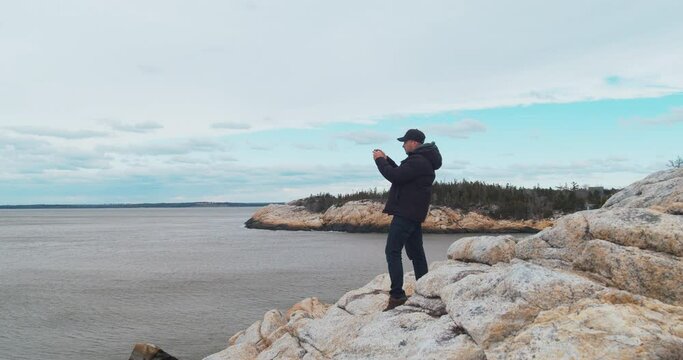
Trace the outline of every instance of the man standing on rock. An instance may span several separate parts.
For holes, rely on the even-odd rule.
[[[392,309],[405,303],[407,299],[403,286],[402,250],[405,245],[407,256],[412,261],[416,280],[428,273],[428,266],[423,246],[421,223],[426,219],[431,198],[431,189],[435,176],[435,171],[442,166],[442,157],[434,142],[424,144],[425,137],[424,133],[416,129],[409,129],[405,135],[397,140],[403,142],[403,148],[408,156],[399,166],[380,149],[374,149],[373,156],[380,173],[391,183],[387,202],[383,212],[393,216],[388,235],[385,251],[391,282],[391,288],[389,301],[385,311]]]

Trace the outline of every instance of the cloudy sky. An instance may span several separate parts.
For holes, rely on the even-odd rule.
[[[683,26],[683,2],[677,1],[242,1],[0,1],[0,204],[214,201],[287,201],[318,192],[340,193],[388,185],[375,169],[370,150],[380,147],[398,161],[405,156],[396,137],[417,126],[443,151],[444,168],[438,172],[438,180],[468,179],[528,186],[556,186],[568,182],[619,188],[666,166],[667,160],[683,154]]]

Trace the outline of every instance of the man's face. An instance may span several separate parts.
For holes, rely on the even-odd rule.
[[[414,151],[419,145],[419,143],[413,140],[407,140],[403,142],[403,148],[406,153],[406,154]]]

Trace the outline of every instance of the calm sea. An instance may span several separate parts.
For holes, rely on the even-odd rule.
[[[88,209],[0,210],[0,359],[127,359],[135,342],[150,342],[183,359],[198,359],[225,348],[229,337],[262,317],[263,313],[274,308],[284,310],[305,297],[315,296],[326,302],[334,302],[345,292],[359,287],[387,269],[383,254],[385,234],[350,234],[346,233],[254,230],[244,228],[243,223],[257,209],[253,208],[192,208],[178,209],[159,208],[155,209]],[[425,246],[429,262],[445,259],[448,246],[461,235],[425,235]],[[413,270],[411,264],[404,258],[405,271]]]

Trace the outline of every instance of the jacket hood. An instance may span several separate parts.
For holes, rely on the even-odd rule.
[[[442,157],[440,153],[438,148],[434,142],[426,143],[417,148],[413,153],[415,154],[419,154],[423,156],[429,160],[432,165],[433,169],[435,170],[439,169],[442,165]]]

